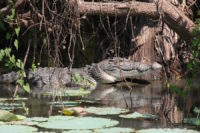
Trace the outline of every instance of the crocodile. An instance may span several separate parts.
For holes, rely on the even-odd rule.
[[[26,70],[26,76],[25,80],[32,86],[36,86],[40,87],[50,85],[58,86],[62,85],[67,86],[67,85],[74,86],[78,85],[80,86],[84,86],[84,88],[88,88],[92,89],[96,88],[97,84],[101,83],[103,84],[107,84],[114,83],[126,80],[127,79],[146,80],[150,80],[155,79],[154,75],[155,73],[159,73],[162,67],[159,63],[146,64],[138,62],[135,62],[128,59],[116,57],[115,58],[109,59],[104,60],[98,63],[94,63],[90,65],[88,65],[82,68],[72,68],[69,72],[69,70],[66,66],[65,68],[49,67],[42,68],[40,67],[35,69],[34,71],[30,70]],[[0,78],[0,83],[10,83],[14,84],[17,82],[18,78],[18,73],[13,71],[12,72],[5,74],[1,75]]]

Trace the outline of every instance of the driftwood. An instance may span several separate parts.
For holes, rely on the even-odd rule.
[[[192,32],[195,27],[195,24],[182,12],[173,5],[165,0],[160,0],[156,3],[149,3],[133,1],[125,2],[105,2],[107,3],[99,2],[87,2],[79,0],[70,0],[70,3],[68,0],[65,2],[69,2],[70,4],[74,4],[78,9],[79,13],[83,15],[100,15],[100,14],[112,16],[125,16],[127,15],[132,16],[141,15],[156,19],[162,18],[167,25],[172,29],[179,34],[182,39],[188,42],[190,42],[192,38],[193,37]]]

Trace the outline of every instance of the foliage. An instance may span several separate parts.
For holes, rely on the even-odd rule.
[[[25,115],[28,115],[29,113],[29,109],[30,108],[26,107],[25,102],[22,102],[22,107],[25,112]]]
[[[187,65],[187,69],[190,74],[191,74],[191,78],[188,79],[188,84],[190,88],[191,88],[195,87],[193,86],[194,84],[193,79],[196,75],[199,70],[200,66],[200,59],[199,61],[200,57],[200,19],[197,19],[196,23],[196,27],[193,32],[194,37],[192,43],[191,47],[191,51],[193,56],[193,59],[188,62]]]
[[[169,83],[168,82],[168,87],[172,92],[177,94],[178,96],[182,96],[182,97],[186,96],[186,91],[182,90],[174,85],[173,85]]]
[[[194,87],[194,79],[198,72],[199,72],[200,68],[200,18],[196,20],[196,27],[193,32],[193,35],[194,37],[192,41],[192,45],[190,47],[191,52],[193,57],[192,60],[191,60],[186,64],[186,68],[190,77],[187,80],[188,86],[189,84],[190,89],[193,89]],[[179,88],[174,85],[173,85],[169,83],[168,84],[168,89],[169,87],[171,91],[174,92],[180,96],[184,96],[186,95],[186,91],[183,91]],[[200,17],[200,10],[198,14]]]
[[[24,67],[25,66],[24,62],[20,59],[16,59],[15,55],[13,54],[12,53],[11,46],[9,47],[4,48],[6,49],[1,49],[0,52],[0,61],[3,61],[4,59],[5,65],[5,66],[9,68],[9,69],[13,69],[13,68],[17,69],[18,77],[17,83],[27,92],[30,93],[30,88],[29,84],[25,82],[26,74]],[[16,26],[13,31],[14,31],[14,35],[11,35],[11,33],[9,32],[6,33],[6,40],[12,42],[12,40],[14,40],[13,43],[15,49],[18,50],[19,45],[19,41],[18,38],[20,34],[20,27],[18,26]],[[12,5],[13,6],[11,10],[11,14],[6,16],[6,17],[9,22],[13,22],[14,21],[15,13],[15,9],[12,1],[10,1]],[[6,29],[1,19],[0,22],[0,29],[5,30],[7,30]],[[11,37],[13,36],[13,38]]]

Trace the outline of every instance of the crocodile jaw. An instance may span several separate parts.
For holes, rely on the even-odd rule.
[[[102,71],[102,77],[103,77],[100,82],[103,83],[113,83],[117,81],[117,78],[108,74],[107,73]]]

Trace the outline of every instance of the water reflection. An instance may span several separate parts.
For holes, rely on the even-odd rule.
[[[113,106],[123,108],[128,108],[132,112],[136,111],[142,113],[146,113],[159,115],[159,121],[141,120],[131,120],[123,118],[119,118],[118,116],[105,116],[108,117],[112,117],[112,119],[116,119],[120,121],[119,126],[126,127],[133,127],[137,129],[145,128],[150,127],[178,127],[176,126],[182,127],[187,125],[178,124],[183,122],[183,117],[192,117],[192,111],[195,106],[200,104],[200,100],[197,98],[200,94],[200,89],[198,89],[199,85],[199,80],[195,81],[195,88],[191,90],[187,88],[185,80],[180,80],[172,83],[184,90],[187,90],[186,96],[181,97],[176,94],[171,92],[167,87],[167,83],[160,81],[155,81],[145,85],[137,84],[128,87],[124,84],[98,85],[96,89],[92,90],[91,94],[84,98],[95,100],[102,100],[105,106]],[[53,110],[55,109],[48,106],[44,98],[47,98],[47,101],[52,100],[52,96],[51,98],[43,97],[43,99],[38,99],[40,95],[46,92],[55,91],[55,88],[51,86],[46,86],[42,88],[32,87],[32,96],[27,102],[30,112],[30,116],[47,116],[50,109],[54,115],[58,112]],[[15,85],[4,85],[0,84],[0,97],[11,96],[15,89]],[[23,90],[19,89],[18,94],[21,95],[25,95]],[[38,98],[32,98],[37,97]]]

